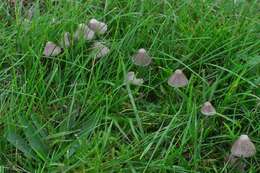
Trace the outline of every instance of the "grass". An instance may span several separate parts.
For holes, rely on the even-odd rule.
[[[22,8],[17,4],[13,6],[4,1],[0,5],[0,126],[0,160],[1,172],[170,172],[205,172],[228,173],[238,171],[224,160],[229,155],[232,143],[242,134],[247,134],[256,146],[257,154],[253,157],[245,160],[247,172],[260,172],[260,63],[260,15],[259,11],[260,5],[258,0],[239,1],[235,3],[231,1],[200,0],[196,1],[184,0],[145,0],[141,1],[129,0],[108,0],[76,1],[62,0],[54,3],[50,0],[44,2],[34,1],[36,9],[31,22],[24,21],[29,5]],[[80,41],[64,51],[61,55],[53,58],[46,58],[42,54],[46,41],[58,43],[64,32],[75,32],[78,24],[85,22],[92,18],[96,18],[107,23],[110,31],[105,35],[95,39],[105,41],[111,50],[110,56],[94,61],[94,55],[90,52],[91,42]],[[153,57],[153,64],[146,68],[134,66],[130,57],[141,47],[146,48]],[[190,81],[188,87],[175,89],[167,85],[167,78],[178,68],[183,70]],[[125,74],[129,71],[134,71],[146,81],[142,87],[123,85]],[[204,117],[200,112],[201,105],[207,100],[211,101],[219,114],[209,118]]]

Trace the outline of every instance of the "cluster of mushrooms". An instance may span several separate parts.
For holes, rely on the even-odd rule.
[[[96,35],[101,35],[105,33],[108,28],[106,24],[95,19],[91,19],[87,24],[79,24],[77,29],[74,35],[74,40],[78,40],[82,38],[87,41],[90,41],[94,39]],[[231,154],[229,158],[231,158],[231,162],[238,158],[247,158],[256,155],[256,148],[247,135],[241,135],[234,143],[231,149]],[[59,46],[52,42],[48,41],[46,44],[43,54],[47,57],[57,56],[57,55],[61,54],[63,49],[71,47],[71,42],[72,38],[69,32],[66,32],[60,43],[60,46]],[[169,86],[176,88],[181,88],[187,86],[189,82],[189,80],[181,69],[178,69],[169,77],[167,82]],[[153,59],[145,49],[141,47],[136,54],[132,56],[132,61],[135,65],[143,67],[147,66],[151,64]],[[105,46],[102,42],[94,42],[92,47],[95,51],[95,57],[100,58],[104,57],[109,54],[110,50],[109,48]],[[129,71],[125,78],[125,84],[127,84],[139,86],[143,85],[144,81],[142,78],[137,78],[135,72]],[[216,110],[209,100],[202,105],[200,112],[204,115],[208,117],[217,114]]]
[[[248,136],[243,134],[236,140],[232,146],[231,150],[231,154],[229,158],[231,163],[232,163],[236,162],[238,158],[247,158],[255,155],[256,153],[256,149],[254,145]],[[169,77],[167,82],[169,86],[176,88],[179,88],[187,86],[189,82],[188,78],[186,76],[181,69],[178,69]],[[149,65],[152,61],[152,59],[145,49],[142,48],[137,51],[137,53],[132,57],[132,61],[135,65],[144,67]],[[125,79],[126,83],[133,85],[141,86],[144,82],[145,81],[141,78],[137,78],[134,71],[129,71]],[[206,101],[202,106],[200,112],[204,115],[208,117],[217,114],[217,112],[213,105],[212,105],[210,101]]]
[[[74,40],[77,41],[81,39],[82,38],[86,41],[90,41],[94,40],[96,35],[104,35],[107,30],[107,25],[103,22],[99,21],[95,19],[91,19],[87,24],[83,23],[78,25],[78,27],[73,36]],[[43,54],[47,57],[53,57],[61,54],[63,50],[70,47],[72,43],[72,40],[71,35],[69,32],[65,32],[63,37],[58,45],[50,41],[47,42],[45,46]],[[95,56],[96,58],[100,58],[105,56],[110,53],[110,49],[101,42],[97,41],[95,41],[92,46],[93,51],[95,51]]]

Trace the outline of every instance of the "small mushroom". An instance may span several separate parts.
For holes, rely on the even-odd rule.
[[[70,47],[71,43],[71,37],[69,32],[65,32],[63,36],[63,39],[61,41],[61,45],[63,48],[67,48]]]
[[[95,32],[89,28],[86,24],[79,24],[79,25],[76,31],[74,36],[76,40],[78,40],[82,37],[86,40],[88,41],[93,40],[95,36]]]
[[[246,135],[241,135],[238,140],[236,140],[232,146],[231,151],[231,153],[233,156],[246,158],[254,156],[256,153],[256,149],[254,145],[251,141],[249,137]]]
[[[48,41],[45,46],[43,54],[47,57],[57,56],[58,55],[62,52],[61,48],[54,43],[49,41]]]
[[[107,25],[103,22],[101,22],[95,19],[91,19],[88,24],[88,27],[95,32],[99,34],[104,34],[107,30],[108,29]]]
[[[93,46],[93,48],[96,52],[96,58],[100,58],[104,57],[109,54],[110,50],[110,49],[100,42],[95,42]]]
[[[187,83],[189,82],[187,78],[183,72],[181,71],[183,70],[177,69],[170,77],[168,80],[168,84],[173,87],[180,88],[178,87],[183,87],[189,84]]]
[[[143,79],[139,78],[136,78],[136,76],[134,72],[130,71],[129,73],[128,71],[126,78],[125,77],[125,82],[130,84],[139,86],[143,84],[144,83]]]
[[[211,103],[211,102],[208,101],[204,103],[201,109],[201,113],[206,116],[212,116],[216,114],[216,111],[214,107]]]
[[[135,65],[141,66],[145,67],[143,66],[147,66],[152,62],[152,58],[150,57],[145,49],[141,48],[142,49],[139,49],[137,53],[132,57],[132,60]]]

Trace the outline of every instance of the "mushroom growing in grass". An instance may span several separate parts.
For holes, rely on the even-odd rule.
[[[245,158],[251,157],[255,155],[256,153],[256,149],[254,145],[251,141],[249,137],[246,135],[242,135],[239,137],[240,138],[236,140],[232,146],[231,151],[231,155],[233,156]]]
[[[107,30],[108,27],[107,26],[104,22],[101,22],[95,19],[91,19],[88,24],[88,27],[92,30],[98,34],[104,34]]]
[[[61,41],[61,46],[64,48],[69,48],[71,44],[71,37],[69,32],[65,32],[63,36],[63,39]]]
[[[110,51],[111,50],[102,43],[100,42],[95,42],[93,46],[94,52],[95,50],[96,56],[94,57],[99,58],[100,58],[104,57],[109,54]]]
[[[201,113],[206,116],[212,116],[216,114],[216,111],[214,107],[211,103],[211,102],[208,101],[204,103],[201,109]]]
[[[139,86],[143,84],[144,83],[143,79],[139,78],[137,78],[134,72],[130,71],[129,73],[128,71],[126,78],[125,76],[125,81],[126,83]]]
[[[182,71],[183,70],[177,69],[170,77],[168,80],[168,84],[173,87],[177,88],[184,87],[189,84],[187,83],[189,82],[186,76]]]
[[[54,43],[49,41],[48,41],[45,46],[43,54],[47,57],[50,57],[59,55],[62,51],[62,49]]]
[[[82,23],[83,24],[79,24],[74,36],[76,40],[78,40],[82,37],[86,40],[88,41],[93,40],[95,36],[95,32],[88,27],[87,25]]]
[[[245,170],[246,164],[239,158],[246,158],[254,156],[256,153],[256,149],[254,145],[251,141],[247,135],[241,135],[234,143],[231,148],[231,153],[228,158],[228,160],[227,160],[230,164],[231,165],[237,169],[241,172],[245,172]]]
[[[142,66],[147,66],[152,62],[152,58],[149,55],[145,49],[141,48],[142,49],[139,49],[137,53],[132,57],[132,60],[135,65]]]

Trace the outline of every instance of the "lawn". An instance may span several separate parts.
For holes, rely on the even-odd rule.
[[[69,172],[73,173],[94,172],[135,173],[139,172],[154,173],[185,173],[198,172],[205,173],[260,172],[260,2],[256,0],[108,0],[34,0],[24,0],[23,3],[1,0],[0,7],[0,172],[23,172],[52,173]],[[81,23],[86,24],[94,18],[107,24],[107,31],[103,34],[98,34],[91,40],[85,40],[82,36],[70,40],[70,46],[62,49],[56,56],[45,56],[44,52],[46,43],[51,42],[59,46],[65,32],[70,32],[71,39],[75,37],[77,29]],[[256,149],[256,154],[249,158],[242,157],[233,162],[230,156],[233,143],[243,134],[250,138]],[[184,86],[178,88],[168,80],[176,70],[188,79]],[[141,66],[132,60],[141,48],[146,50],[151,62]],[[94,46],[97,41],[102,43],[110,50],[108,54],[98,58]],[[217,111],[211,115],[203,115],[202,106],[209,101]],[[125,81],[130,72],[134,72],[134,82]]]

